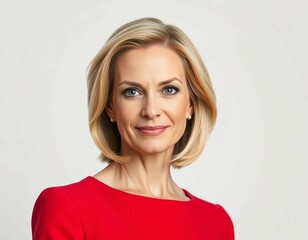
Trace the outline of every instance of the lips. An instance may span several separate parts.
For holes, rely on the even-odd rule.
[[[168,126],[139,126],[141,127],[136,127],[136,129],[140,132],[145,135],[151,135],[153,136],[158,135],[164,132]]]

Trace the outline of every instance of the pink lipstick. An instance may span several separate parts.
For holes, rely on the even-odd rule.
[[[167,126],[139,126],[141,127],[136,127],[136,129],[140,131],[142,134],[150,136],[154,136],[158,135],[162,133],[166,130]]]

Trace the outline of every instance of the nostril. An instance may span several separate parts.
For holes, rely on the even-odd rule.
[[[152,119],[161,115],[160,112],[159,104],[155,98],[153,97],[149,97],[145,99],[144,106],[142,110],[142,116],[147,118]]]
[[[141,115],[146,118],[152,119],[156,117],[159,117],[160,115],[160,113],[156,112],[151,111],[153,112],[151,112],[143,110]]]

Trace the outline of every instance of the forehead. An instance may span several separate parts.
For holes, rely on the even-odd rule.
[[[146,79],[157,80],[157,81],[169,79],[175,77],[185,81],[185,72],[184,65],[181,59],[177,53],[173,50],[171,48],[160,45],[151,45],[146,47],[134,49],[129,50],[123,53],[118,59],[116,63],[115,76],[117,81],[126,80],[144,80]]]

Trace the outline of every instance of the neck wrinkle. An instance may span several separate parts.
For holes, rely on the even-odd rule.
[[[159,156],[154,157],[151,154],[149,157],[141,156],[134,156],[128,163],[117,164],[117,168],[119,173],[119,177],[123,190],[130,192],[148,196],[152,197],[165,198],[171,195],[175,195],[176,193],[175,189],[177,188],[176,184],[173,182],[170,171],[170,162],[165,160],[168,159],[167,154],[160,154],[163,156]]]

